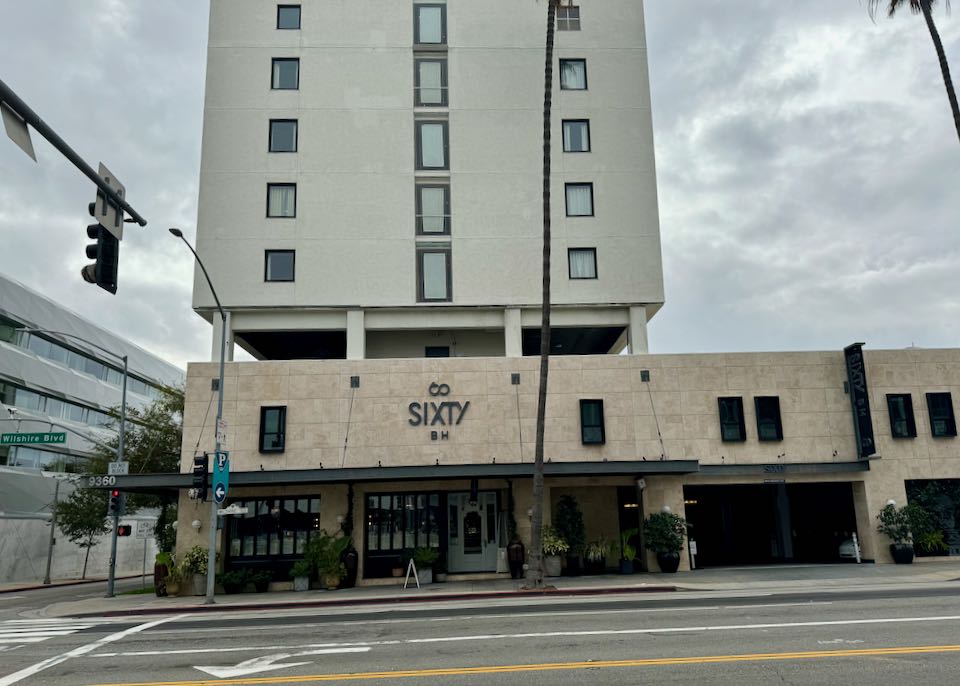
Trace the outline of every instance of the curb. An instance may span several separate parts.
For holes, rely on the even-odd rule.
[[[40,584],[3,589],[0,589],[0,595],[30,591],[56,588],[78,586],[99,583],[105,583],[108,581],[105,577],[100,579],[88,579],[54,583],[48,585]],[[144,575],[138,574],[134,575],[120,576],[115,577],[115,581],[140,578]],[[153,577],[152,573],[148,573],[146,577]]]
[[[90,613],[71,614],[70,617],[116,617],[181,613],[198,614],[221,612],[281,609],[387,605],[401,605],[439,601],[480,600],[506,598],[559,597],[575,597],[620,594],[672,592],[680,590],[675,586],[662,585],[641,587],[606,587],[590,589],[565,589],[547,588],[543,590],[481,592],[473,593],[451,593],[428,597],[418,596],[393,596],[370,598],[356,598],[339,600],[293,601],[236,604],[228,605],[195,605],[174,607],[136,608]]]

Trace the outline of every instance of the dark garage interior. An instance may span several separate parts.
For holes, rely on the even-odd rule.
[[[857,530],[851,483],[820,483],[800,484],[766,483],[756,484],[713,486],[688,486],[684,488],[687,518],[691,526],[690,536],[697,544],[696,567],[704,567],[790,563],[820,563],[839,562],[839,546]]]

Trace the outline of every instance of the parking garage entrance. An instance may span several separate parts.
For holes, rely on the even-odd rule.
[[[852,486],[848,483],[807,483],[803,484],[766,483],[714,486],[685,486],[684,491],[687,520],[691,525],[690,537],[697,543],[696,567],[788,563],[817,563],[840,562],[839,547],[857,531]]]

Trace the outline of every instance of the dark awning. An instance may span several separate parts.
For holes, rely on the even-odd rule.
[[[377,482],[396,482],[400,481],[508,478],[529,478],[533,476],[533,463],[483,464],[409,466],[389,467],[252,471],[230,472],[230,487],[270,486],[275,485]],[[545,463],[544,468],[545,476],[627,476],[636,477],[659,474],[685,474],[699,472],[699,463],[695,460],[666,460],[660,461],[553,462]],[[165,491],[192,488],[192,473],[179,474],[134,474],[116,477],[116,488],[126,491]]]

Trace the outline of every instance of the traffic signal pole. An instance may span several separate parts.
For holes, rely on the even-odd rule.
[[[89,165],[11,89],[0,79],[0,102],[8,108],[28,125],[32,127],[97,186],[110,200],[114,204],[122,209],[141,226],[147,226],[147,221],[132,208],[120,194]]]
[[[111,551],[109,565],[106,598],[114,598],[117,545],[120,507],[117,507],[113,514],[113,524],[111,536]],[[123,462],[124,457],[126,406],[126,394],[128,374],[128,356],[124,354],[122,358],[123,364],[123,374],[121,408],[117,462]],[[121,497],[120,502],[124,502]]]

